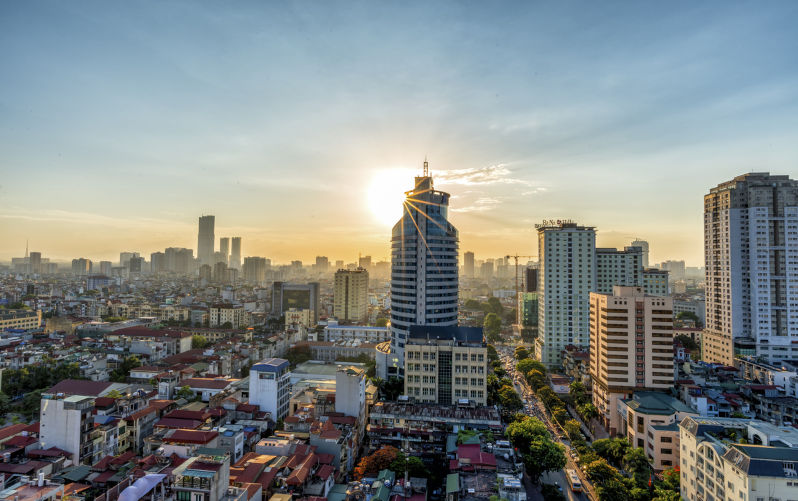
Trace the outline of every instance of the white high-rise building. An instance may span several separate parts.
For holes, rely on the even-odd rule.
[[[536,358],[550,367],[559,366],[561,362],[561,353],[567,345],[589,346],[589,295],[596,287],[595,228],[578,225],[569,221],[547,221],[536,226],[538,232],[539,254],[538,336],[536,340]]]
[[[391,355],[398,363],[398,367],[388,367],[388,375],[401,375],[404,359],[404,346],[407,341],[410,325],[456,326],[458,319],[458,231],[448,220],[449,194],[434,189],[426,160],[423,175],[416,177],[414,189],[407,192],[402,217],[392,229],[391,325]]]
[[[249,393],[249,404],[258,405],[260,410],[271,414],[271,418],[275,422],[288,414],[291,389],[289,363],[286,359],[272,358],[261,361],[250,368]]]
[[[642,250],[638,247],[632,246],[619,250],[612,248],[596,248],[596,291],[605,294],[612,294],[614,286],[643,287],[643,279]]]
[[[798,182],[783,175],[774,177],[768,173],[752,173],[739,176],[714,188],[704,197],[706,329],[701,340],[704,360],[731,365],[736,355],[749,355],[762,357],[770,362],[798,358]]]

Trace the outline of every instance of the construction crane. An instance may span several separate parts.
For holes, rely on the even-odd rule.
[[[519,264],[519,258],[537,258],[537,256],[519,255],[508,255],[504,257],[507,259],[514,258],[515,262],[515,272],[516,312],[516,324],[521,325],[521,311],[518,305],[518,301],[520,296],[518,268]]]

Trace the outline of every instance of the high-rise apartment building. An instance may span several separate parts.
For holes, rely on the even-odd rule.
[[[33,274],[42,274],[42,263],[41,252],[30,252],[29,257],[29,272]]]
[[[368,294],[369,274],[367,270],[363,268],[359,268],[355,270],[339,270],[335,273],[334,282],[334,315],[341,321],[365,323],[368,319]]]
[[[194,258],[192,249],[170,247],[165,249],[166,270],[172,272],[180,274],[187,274],[193,270],[193,264]]]
[[[668,271],[670,275],[670,279],[675,282],[684,280],[686,276],[686,268],[684,260],[669,260],[662,263],[661,262],[660,269]]]
[[[231,244],[231,251],[229,261],[229,267],[240,271],[242,266],[241,257],[242,256],[241,249],[241,245],[242,241],[241,237],[232,237]]]
[[[129,266],[129,262],[132,258],[141,256],[139,252],[120,252],[120,258],[119,265],[126,268]]]
[[[464,253],[464,268],[463,273],[465,277],[470,278],[474,278],[475,268],[475,256],[473,252],[468,251]]]
[[[536,226],[538,233],[539,276],[538,299],[539,308],[538,323],[538,336],[535,342],[535,353],[538,360],[551,367],[559,366],[561,362],[561,353],[567,345],[587,346],[589,339],[589,293],[595,291],[596,278],[595,228],[580,226],[569,221],[547,221]]]
[[[109,261],[100,261],[99,264],[99,273],[106,276],[111,276],[112,272],[112,263]]]
[[[784,175],[771,175],[767,173],[752,173],[739,176],[712,189],[704,198],[706,327],[701,340],[704,360],[731,365],[736,355],[754,355],[772,362],[798,358],[798,237],[798,182]]]
[[[224,259],[219,262],[224,262],[225,264],[229,264],[230,256],[230,239],[231,238],[227,237],[220,238],[219,252]]]
[[[429,174],[428,164],[425,160],[423,176],[416,176],[414,188],[406,193],[402,217],[392,229],[391,300],[391,353],[401,361],[410,326],[417,325],[456,326],[458,317],[458,231],[448,220],[449,193],[434,190],[433,179]]]
[[[480,264],[480,277],[482,280],[489,281],[494,275],[494,261],[489,259]]]
[[[643,286],[642,247],[630,246],[620,250],[612,248],[596,248],[596,292],[607,294],[612,293],[614,286],[622,286],[639,287]]]
[[[268,268],[266,259],[261,257],[245,257],[242,270],[244,279],[247,283],[256,284],[260,284],[265,281],[266,273]]]
[[[130,258],[127,265],[129,273],[132,274],[141,274],[143,270],[145,259],[141,257],[135,256]]]
[[[590,296],[590,373],[593,383],[593,402],[611,435],[621,428],[617,400],[630,397],[635,391],[652,390],[667,390],[673,386],[674,378],[673,349],[673,312],[671,298],[646,295],[641,287],[629,287],[615,286],[611,294],[592,292]]]
[[[372,260],[371,256],[359,256],[358,262],[358,266],[361,268],[368,269],[370,268],[372,264]]]
[[[326,273],[329,268],[329,259],[325,256],[316,256],[315,263],[316,271],[320,273]]]
[[[469,327],[414,325],[410,329],[405,348],[405,376],[404,381],[405,395],[423,403],[434,403],[446,405],[456,404],[461,398],[472,401],[479,406],[487,405],[487,346],[483,338],[482,328]]]
[[[213,259],[215,240],[215,216],[211,215],[199,217],[197,257],[199,260],[200,264],[205,264],[214,265]]]
[[[630,246],[635,247],[640,247],[642,252],[642,264],[643,268],[649,268],[649,243],[646,241],[639,238],[631,242]]]
[[[72,273],[79,276],[88,275],[92,270],[92,262],[90,259],[82,258],[72,259]]]
[[[159,273],[166,271],[166,257],[165,253],[161,252],[156,252],[152,253],[151,252],[150,269],[152,274]]]

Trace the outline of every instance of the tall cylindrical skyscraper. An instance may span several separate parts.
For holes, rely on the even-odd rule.
[[[458,231],[448,220],[448,210],[449,194],[434,189],[426,160],[423,175],[415,178],[415,188],[407,192],[402,217],[392,229],[391,319],[391,358],[398,361],[398,367],[388,367],[388,375],[403,375],[404,359],[404,349],[410,325],[456,326],[458,319]]]
[[[214,227],[215,229],[215,216],[211,215],[206,216],[200,216],[199,221],[197,256],[201,264],[206,264],[213,265],[213,258],[215,238]]]

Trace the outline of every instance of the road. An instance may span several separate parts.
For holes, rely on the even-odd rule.
[[[569,501],[590,501],[598,499],[593,487],[575,461],[576,453],[572,451],[569,443],[564,434],[549,417],[542,402],[534,394],[524,378],[515,369],[515,360],[513,355],[512,348],[501,348],[498,353],[508,373],[513,380],[515,389],[524,400],[526,413],[539,419],[546,425],[549,431],[555,439],[566,448],[566,469],[574,469],[580,478],[585,491],[581,493],[575,493],[570,490],[563,470],[545,473],[542,477],[542,482],[561,486],[564,494]],[[538,489],[533,487],[525,475],[525,483],[528,499],[541,500],[543,499]]]

